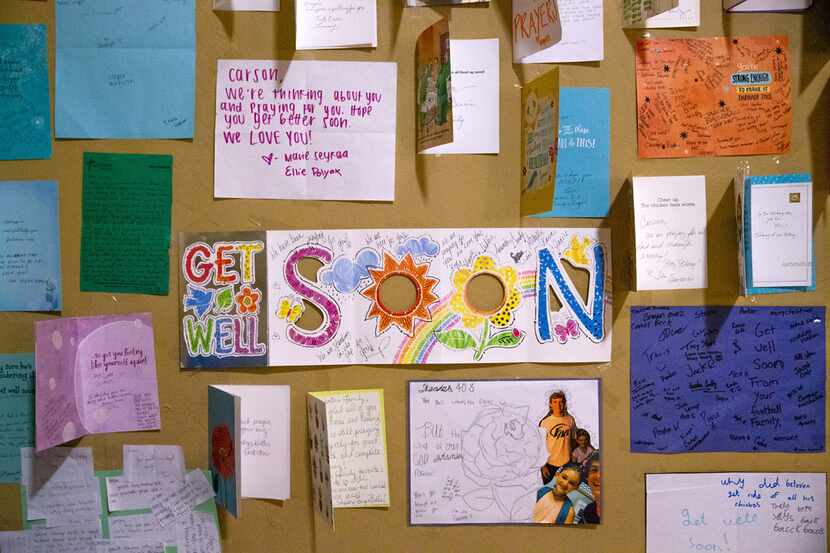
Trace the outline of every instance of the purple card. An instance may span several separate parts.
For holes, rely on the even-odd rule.
[[[40,451],[88,434],[160,429],[160,420],[154,342],[151,313],[55,319],[36,323],[36,449]]]

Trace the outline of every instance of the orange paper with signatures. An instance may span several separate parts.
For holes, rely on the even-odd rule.
[[[790,150],[792,100],[787,37],[783,36],[757,37],[642,40],[638,42],[636,59],[638,150],[640,158],[672,158],[710,156],[781,154]]]

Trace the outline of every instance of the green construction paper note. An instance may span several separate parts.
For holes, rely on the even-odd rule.
[[[80,291],[167,295],[169,286],[169,258],[172,192],[172,155],[157,155],[84,153],[83,178],[83,216],[80,281]]]

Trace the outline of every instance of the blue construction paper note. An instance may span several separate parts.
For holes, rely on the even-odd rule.
[[[56,137],[61,138],[193,138],[195,84],[195,9],[193,0],[146,0],[126,2],[122,0],[98,0],[94,2],[59,0],[56,4],[57,40],[56,63]]]
[[[535,217],[586,217],[601,218],[607,216],[609,209],[610,93],[608,88],[561,88],[556,185],[552,209]]]
[[[34,429],[34,353],[22,353],[20,354],[0,354],[0,483],[9,483],[20,482],[21,470],[20,447],[34,447],[35,440]]]
[[[209,438],[208,448],[213,487],[216,493],[215,501],[235,517],[238,517],[241,497],[241,481],[239,477],[241,454],[240,448],[241,442],[240,398],[210,385],[208,389],[208,422]]]
[[[0,160],[47,159],[51,157],[51,124],[47,50],[47,34],[45,25],[1,24],[0,29]]]
[[[632,452],[669,453],[718,451],[817,452],[825,451],[825,307],[631,307],[631,400],[630,435]]]
[[[0,311],[61,311],[61,300],[60,234],[57,184],[52,181],[0,181]]]

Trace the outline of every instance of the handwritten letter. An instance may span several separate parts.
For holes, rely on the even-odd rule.
[[[21,477],[21,464],[20,449],[34,446],[34,356],[30,354],[0,354],[0,483],[8,483],[19,482]]]
[[[636,290],[657,290],[707,288],[707,254],[706,227],[707,221],[705,176],[684,177],[633,177],[633,188],[636,260]]]
[[[746,473],[646,474],[646,553],[686,553],[692,551],[747,553],[819,553],[827,550],[826,477],[825,473]]]
[[[0,311],[59,311],[62,306],[60,256],[60,233],[57,183],[50,181],[9,181],[0,183]]]
[[[335,3],[325,0],[295,0],[296,24],[296,50],[340,48],[377,47],[377,0],[342,0]]]
[[[219,198],[253,198],[393,201],[394,192],[397,66],[392,63],[249,60],[219,60],[217,72],[214,195]]]

